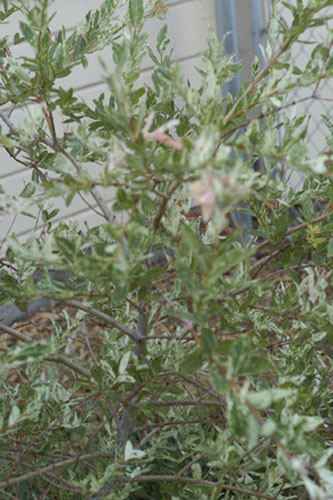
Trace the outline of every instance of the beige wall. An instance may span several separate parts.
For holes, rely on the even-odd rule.
[[[183,73],[195,85],[199,80],[195,67],[199,62],[198,53],[205,49],[209,26],[215,27],[215,0],[170,0],[164,2],[169,8],[166,18],[169,30],[169,36],[175,48],[175,55],[180,59]],[[103,51],[89,56],[89,65],[87,69],[78,67],[60,84],[66,88],[73,87],[76,94],[89,103],[101,93],[107,90],[103,78],[103,73],[98,58],[102,57],[112,72],[112,58],[110,47]],[[90,8],[94,9],[100,6],[102,0],[55,0],[54,9],[57,13],[51,27],[53,34],[64,24],[69,34]],[[249,2],[245,0],[235,0],[238,13],[239,43],[241,59],[244,65],[243,78],[249,78],[253,53],[250,28]],[[7,193],[18,194],[29,180],[31,173],[9,158],[5,150],[0,147],[0,182]],[[325,130],[320,117],[322,113],[332,116],[332,107],[328,107],[326,102],[313,101],[308,109],[301,102],[298,106],[298,113],[310,112],[311,117],[309,128],[313,140],[310,144],[312,156],[325,149]],[[60,208],[59,218],[70,217],[71,220],[77,220],[81,225],[86,221],[90,226],[103,220],[94,214],[77,195],[70,207],[66,207],[62,199],[55,200],[55,207]],[[0,219],[0,241],[4,238],[9,229],[25,238],[41,222],[19,215],[15,220],[10,216],[5,216]],[[312,45],[302,45],[292,53],[299,66],[303,64],[312,49]],[[19,16],[17,14],[10,23],[1,25],[1,36],[12,36],[18,29]],[[156,36],[163,22],[158,20],[151,20],[147,27],[151,35],[151,44],[155,45]],[[149,81],[152,67],[149,58],[144,60],[141,81]],[[11,48],[15,55],[29,54],[29,46],[23,44]],[[333,87],[332,83],[322,87],[320,92],[323,97],[332,96]],[[295,188],[301,184],[302,178],[297,172],[292,177],[292,184]],[[315,41],[322,36],[323,30],[317,29],[311,35]],[[17,123],[22,117],[21,111],[15,111],[12,117]],[[288,21],[289,11],[281,5],[281,13]],[[86,200],[94,206],[93,200],[87,195]],[[297,97],[302,98],[307,91],[303,91]],[[59,122],[57,127],[63,126]],[[108,191],[107,196],[112,197]]]
[[[184,75],[195,84],[198,79],[198,75],[194,67],[199,63],[198,53],[205,49],[209,26],[215,26],[215,9],[214,0],[170,0],[165,3],[169,8],[166,18],[169,36],[175,48],[175,56],[179,58]],[[75,93],[89,103],[102,92],[107,90],[103,80],[103,73],[98,58],[102,57],[110,70],[112,70],[112,55],[109,47],[101,52],[89,56],[89,65],[87,69],[79,67],[75,68],[71,75],[61,81],[61,85],[66,88],[74,87]],[[58,12],[52,22],[51,29],[54,34],[64,24],[68,32],[74,29],[76,25],[89,10],[97,8],[102,4],[101,0],[56,0],[52,7]],[[30,177],[30,172],[9,158],[5,150],[0,147],[0,181],[6,193],[19,194]],[[60,209],[61,218],[68,217],[72,220],[77,220],[81,225],[86,222],[91,225],[104,221],[91,211],[79,196],[75,196],[74,200],[70,207],[66,207],[63,199],[57,199],[54,206]],[[28,236],[35,227],[40,225],[40,219],[35,220],[20,215],[15,219],[11,216],[4,216],[0,221],[0,241],[4,238],[9,230],[24,238]],[[1,25],[1,36],[12,36],[18,29],[19,14],[11,22],[5,25]],[[154,19],[147,24],[147,28],[151,34],[151,42],[154,47],[156,36],[164,22]],[[148,81],[151,71],[151,62],[148,58],[144,60],[141,81]],[[29,55],[29,46],[25,43],[11,48],[14,55]],[[13,121],[17,123],[22,117],[22,111],[15,111],[12,116]],[[86,200],[94,206],[93,201],[89,195],[85,195]],[[110,199],[110,191],[106,194]],[[57,123],[59,129],[62,123]]]

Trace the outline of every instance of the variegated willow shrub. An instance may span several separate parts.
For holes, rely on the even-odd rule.
[[[67,327],[57,321],[36,338],[1,322],[0,498],[37,499],[248,499],[332,499],[333,477],[329,467],[332,453],[332,258],[333,254],[332,177],[333,124],[323,116],[327,134],[327,150],[313,159],[308,153],[307,116],[298,116],[293,91],[301,87],[309,100],[320,99],[322,81],[333,77],[333,34],[326,14],[332,0],[281,2],[290,9],[291,23],[279,17],[279,1],[273,1],[263,67],[254,60],[251,80],[244,83],[236,96],[221,95],[221,88],[242,69],[232,55],[223,55],[222,45],[212,32],[198,69],[202,83],[196,88],[183,79],[178,62],[172,58],[166,25],[162,27],[154,44],[148,39],[144,22],[154,16],[162,18],[167,7],[153,0],[104,0],[99,10],[89,12],[71,34],[49,30],[54,7],[50,0],[5,0],[0,7],[1,23],[14,23],[19,16],[18,33],[0,41],[0,144],[4,153],[32,175],[21,194],[14,196],[2,189],[0,199],[2,216],[36,217],[36,229],[25,242],[15,236],[14,228],[2,238],[0,304],[14,303],[24,311],[30,302],[44,297],[71,308],[71,313],[63,312]],[[76,65],[89,66],[87,56],[110,45],[114,64],[104,60],[105,81],[109,91],[88,104],[63,83]],[[79,196],[89,200],[99,215],[99,225],[81,227],[61,214]],[[306,31],[320,28],[327,36],[315,46],[302,72],[290,59],[292,47],[304,39]],[[307,174],[302,188],[296,192],[287,183],[288,172],[295,171]],[[142,58],[149,57],[153,66],[150,83],[140,84]],[[247,214],[253,222],[252,228],[239,225],[236,212]],[[30,46],[29,55],[14,56],[23,43]],[[65,282],[54,279],[54,271],[66,272]]]

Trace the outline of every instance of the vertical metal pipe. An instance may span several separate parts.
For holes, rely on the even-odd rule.
[[[220,39],[221,39],[228,33],[224,41],[224,52],[227,54],[235,54],[236,61],[240,60],[238,37],[237,14],[235,0],[215,0],[216,12],[217,32]],[[224,85],[224,90],[225,95],[230,92],[234,97],[236,95],[241,85],[241,75],[238,73],[233,80]]]
[[[249,2],[251,22],[251,32],[253,49],[254,53],[259,57],[260,67],[263,67],[264,61],[260,45],[264,46],[264,41],[267,30],[266,25],[263,14],[263,5],[262,0],[250,0]]]
[[[240,53],[239,49],[238,36],[237,13],[235,0],[215,0],[216,14],[217,32],[220,39],[226,36],[224,43],[224,52],[227,54],[234,54],[236,61],[240,61]],[[223,92],[224,94],[231,93],[235,98],[241,85],[241,76],[239,72],[233,80],[224,85]],[[248,229],[252,229],[252,218],[248,215],[235,212],[236,221],[239,225],[244,226]],[[245,233],[245,242],[250,238]]]

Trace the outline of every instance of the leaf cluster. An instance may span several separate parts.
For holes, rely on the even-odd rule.
[[[242,70],[232,55],[223,55],[223,45],[212,31],[199,68],[200,85],[195,87],[185,80],[169,46],[167,26],[163,25],[153,47],[144,28],[147,19],[165,14],[163,2],[151,0],[104,0],[100,9],[90,12],[69,36],[64,29],[55,34],[48,28],[53,17],[51,0],[21,1],[10,6],[3,0],[0,21],[11,22],[11,15],[20,14],[20,31],[11,39],[0,40],[0,146],[32,176],[18,197],[0,190],[1,213],[36,218],[36,229],[25,242],[12,232],[4,240],[0,262],[0,304],[14,303],[25,311],[32,300],[49,299],[62,307],[61,318],[53,319],[51,325],[28,336],[21,328],[1,322],[0,409],[0,493],[11,498],[112,499],[140,499],[305,498],[329,500],[332,489],[332,373],[333,125],[328,116],[322,118],[328,131],[327,150],[316,158],[309,156],[306,116],[298,116],[293,91],[305,86],[308,100],[320,99],[320,85],[333,74],[332,31],[323,13],[330,1],[281,2],[292,11],[289,26],[279,14],[279,2],[274,0],[263,67],[254,60],[251,80],[244,83],[236,96],[221,95],[221,87]],[[76,65],[88,66],[88,55],[109,46],[112,50],[114,70],[104,67],[107,90],[89,105],[63,83]],[[81,226],[64,219],[58,201],[69,207],[76,196],[90,197],[101,220],[95,227]],[[326,37],[315,46],[303,72],[290,59],[291,48],[311,29],[323,28]],[[288,175],[294,171],[307,173],[306,181],[297,193],[288,184]],[[153,66],[151,81],[142,85],[140,78],[143,59],[149,57]],[[11,47],[25,43],[31,48],[30,56],[13,57]],[[236,213],[248,214],[253,222],[252,229],[238,226]],[[12,112],[23,106],[23,125]],[[114,196],[111,202],[106,199],[111,189]]]

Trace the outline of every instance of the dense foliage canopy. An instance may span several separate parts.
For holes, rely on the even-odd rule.
[[[298,116],[294,88],[307,88],[307,100],[319,99],[322,81],[333,76],[333,32],[323,12],[332,0],[282,2],[291,11],[291,24],[279,16],[279,1],[273,1],[263,68],[254,59],[251,80],[244,83],[237,96],[221,95],[221,88],[242,69],[231,55],[223,55],[223,46],[212,31],[198,71],[202,82],[198,88],[183,79],[179,64],[172,56],[166,25],[161,28],[154,47],[145,30],[146,19],[166,13],[162,2],[151,0],[103,0],[100,10],[88,13],[73,33],[52,33],[49,28],[54,6],[50,0],[2,1],[0,22],[12,23],[12,16],[20,15],[19,33],[0,41],[0,144],[9,156],[31,172],[31,179],[19,196],[0,191],[1,215],[20,214],[36,218],[36,230],[26,242],[9,233],[1,247],[0,304],[15,302],[23,311],[33,299],[50,298],[63,306],[66,327],[57,320],[36,339],[16,328],[0,322],[2,356],[0,370],[0,497],[21,499],[227,499],[332,499],[332,377],[333,124],[323,116],[328,135],[326,151],[312,159],[307,148],[307,116]],[[89,105],[62,84],[76,65],[88,65],[87,54],[112,46],[114,68],[103,67],[109,91]],[[65,209],[77,197],[91,195],[101,223],[90,229],[65,219],[53,203],[61,198]],[[305,31],[321,28],[326,34],[301,72],[289,57],[294,44],[302,43]],[[308,174],[302,188],[296,192],[287,184],[288,172],[296,170]],[[143,57],[150,57],[153,68],[150,83],[139,83]],[[253,229],[238,227],[235,210],[252,216]],[[12,46],[29,43],[30,55],[12,56]],[[65,280],[56,279],[57,272],[64,273]]]

